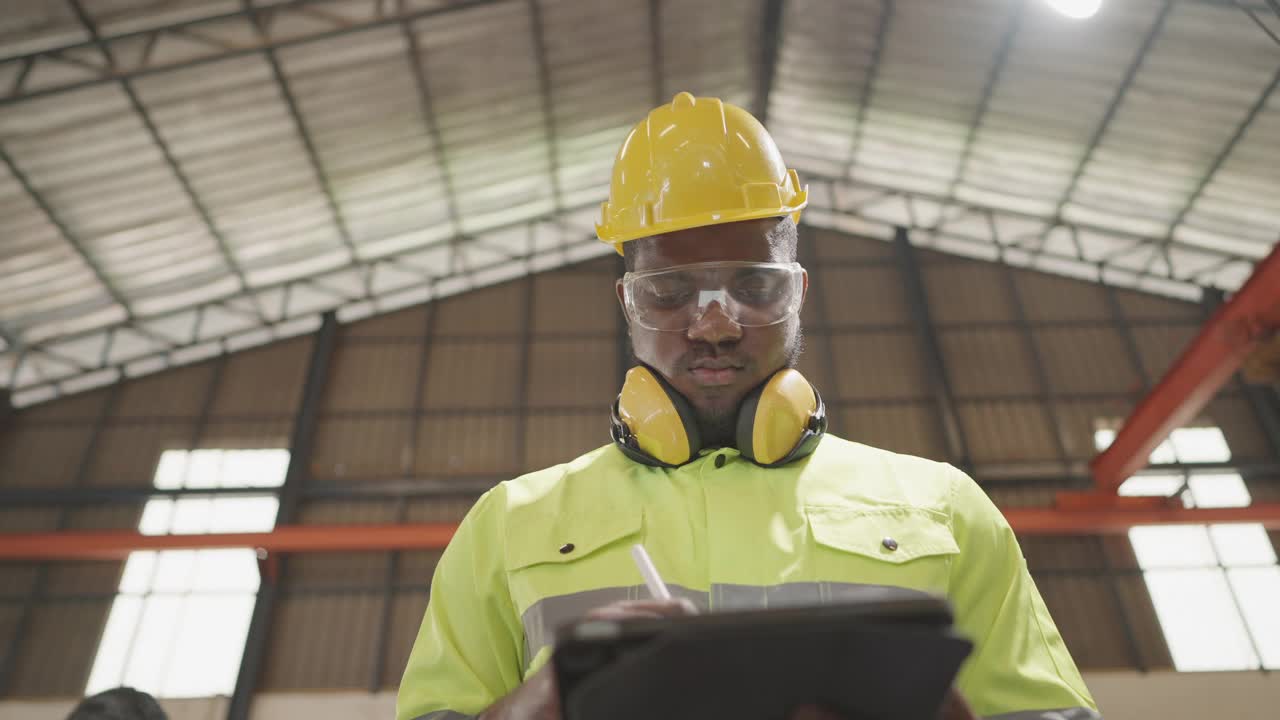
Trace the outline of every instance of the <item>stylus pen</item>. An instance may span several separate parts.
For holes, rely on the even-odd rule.
[[[671,600],[671,595],[667,587],[659,575],[647,552],[642,544],[634,544],[631,549],[632,556],[653,598],[660,600]]]

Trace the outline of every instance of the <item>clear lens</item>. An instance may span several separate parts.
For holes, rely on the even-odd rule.
[[[632,319],[644,328],[665,331],[682,331],[688,329],[715,303],[731,320],[744,327],[768,326],[782,321],[799,311],[803,289],[803,268],[797,263],[714,262],[688,265],[667,269],[626,274],[623,279],[626,304]]]

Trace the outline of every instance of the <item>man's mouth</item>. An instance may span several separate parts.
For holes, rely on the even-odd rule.
[[[731,384],[736,381],[738,374],[744,369],[740,365],[726,361],[703,361],[692,366],[690,372],[698,384],[705,386],[722,386]]]

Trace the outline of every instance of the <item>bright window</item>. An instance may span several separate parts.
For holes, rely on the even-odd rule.
[[[255,553],[247,549],[147,551],[134,552],[127,559],[87,685],[86,695],[125,684],[161,697],[199,697],[232,694],[260,581]],[[290,455],[285,449],[164,451],[157,468],[153,486],[169,491],[263,488],[263,494],[173,494],[148,500],[139,522],[139,532],[155,535],[270,531],[274,526],[279,501],[272,491],[283,483]]]
[[[1257,524],[1141,526],[1130,529],[1129,536],[1178,671],[1271,669],[1280,668],[1280,596],[1280,568],[1274,547],[1263,527]],[[1252,499],[1239,473],[1223,471],[1211,474],[1171,473],[1144,474],[1130,478],[1120,487],[1120,495],[1178,497],[1185,507],[1241,507],[1250,505]],[[1151,464],[1198,463],[1228,463],[1232,457],[1224,436],[1217,427],[1178,429],[1150,455]],[[1113,430],[1101,429],[1094,436],[1099,451],[1106,448],[1115,438]]]

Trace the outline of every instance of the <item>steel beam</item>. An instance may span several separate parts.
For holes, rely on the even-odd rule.
[[[1272,458],[1280,458],[1280,404],[1274,391],[1267,387],[1246,383],[1238,372],[1234,377],[1234,385],[1244,395],[1254,414],[1265,438]],[[1206,321],[1212,318],[1213,314],[1227,301],[1223,292],[1217,289],[1207,289],[1201,307],[1204,312]]]
[[[999,243],[990,228],[1002,222],[1021,223],[1033,221],[1043,227],[1050,226],[1050,219],[1030,214],[991,209],[959,201],[946,202],[946,196],[905,191],[859,182],[851,182],[823,176],[812,176],[811,182],[827,185],[827,193],[878,191],[879,195],[854,207],[814,208],[806,215],[810,224],[848,230],[843,227],[850,219],[860,226],[888,228],[903,224],[916,207],[939,207],[950,218],[943,224],[915,222],[910,227],[917,239],[932,238],[937,242],[962,243],[966,245],[997,247]],[[218,308],[243,300],[247,294],[236,292],[194,307],[140,318],[135,323],[68,334],[45,343],[49,344],[84,338],[99,334],[142,328],[144,323],[194,312],[198,318],[203,308]],[[85,371],[114,368],[123,372],[130,364],[166,358],[180,349],[226,338],[222,336],[167,343],[160,350],[119,363],[105,364]],[[449,246],[456,238],[396,252],[383,257],[359,261],[356,268],[375,271],[380,266],[396,266],[403,258],[433,247]],[[1118,240],[1133,240],[1135,245],[1151,243],[1158,239],[1084,224],[1059,223],[1052,226],[1109,236]],[[15,391],[60,387],[62,383],[79,376],[73,374],[53,379],[30,382]],[[255,293],[269,293],[311,283],[300,279],[264,285],[251,291]],[[1097,267],[1097,263],[1081,256],[1045,251],[1043,257],[1070,261],[1082,266]],[[420,286],[420,281],[416,280],[386,288],[380,292],[390,295]],[[499,230],[547,222],[542,217],[518,220],[494,230]],[[505,259],[468,270],[472,274],[482,273],[509,264]],[[311,312],[284,318],[265,327],[271,328],[317,314]],[[1224,262],[1254,263],[1252,258],[1224,254]],[[1135,278],[1173,279],[1156,273],[1136,273]],[[575,211],[598,206],[593,200],[566,210]],[[30,342],[31,350],[39,352],[44,344]],[[584,237],[582,245],[594,245],[595,240]],[[344,273],[352,269],[348,266],[329,272]],[[960,226],[962,220],[986,220]],[[550,248],[539,253],[561,252],[560,248]],[[1017,258],[1009,257],[1011,264],[1020,264]],[[1170,247],[1184,247],[1176,240]],[[1184,286],[1195,287],[1184,281],[1178,281]]]
[[[1135,526],[1202,524],[1260,524],[1270,530],[1280,530],[1280,503],[1266,503],[1247,507],[1190,509],[1178,507],[1143,509],[1101,509],[1073,511],[1048,508],[1010,508],[1003,511],[1016,533],[1032,535],[1078,535],[1123,534]]]
[[[1003,223],[1020,224],[1038,223],[1038,227],[1048,227],[1052,220],[1031,214],[987,208],[961,201],[946,202],[946,196],[897,190],[870,183],[842,181],[837,178],[814,176],[809,181],[826,185],[828,193],[853,192],[878,194],[853,206],[838,205],[831,209],[812,208],[806,216],[809,224],[838,229],[843,232],[876,233],[908,222],[929,208],[940,209],[948,218],[944,224],[913,222],[909,227],[917,243],[945,243],[944,251],[953,246],[988,247],[996,252],[1003,242],[992,229]],[[136,322],[69,334],[46,343],[71,341],[106,333],[122,332],[145,327],[146,323],[209,309],[235,304],[246,299],[246,293],[236,292],[204,304],[141,318]],[[178,350],[231,337],[223,336],[168,342],[157,350],[119,363],[102,364],[85,372],[111,368],[126,373],[131,364],[166,359]],[[1135,244],[1157,242],[1156,238],[1078,223],[1056,223],[1054,227],[1111,237],[1118,241],[1132,240]],[[431,248],[450,245],[447,240],[432,245],[394,252],[382,258],[361,260],[357,269],[368,270],[403,265],[403,259]],[[1068,261],[1097,272],[1097,261],[1064,252],[1048,251],[1041,253],[1042,258]],[[77,372],[63,377],[39,380],[14,389],[60,388],[66,381],[80,376]],[[298,279],[255,288],[252,292],[269,293],[309,284],[311,279]],[[389,296],[422,286],[419,278],[379,290]],[[264,327],[273,329],[317,314],[314,310],[281,319]],[[509,264],[505,259],[472,268],[467,273],[482,274]],[[541,217],[507,223],[493,231],[548,222]],[[1009,250],[1006,260],[1015,265],[1030,264],[1024,251]],[[1134,283],[1147,278],[1170,281],[1170,276],[1154,273],[1134,273]],[[1224,254],[1224,263],[1255,263],[1253,258]],[[449,282],[457,277],[439,277],[439,281],[453,287],[444,293],[457,292],[461,284]],[[576,205],[571,211],[596,207],[596,200]],[[595,245],[594,238],[583,236],[581,246]],[[43,343],[28,343],[30,351],[40,351]],[[538,255],[559,254],[562,249],[546,249]],[[1185,281],[1178,281],[1183,287],[1200,289]],[[332,273],[350,272],[346,265]],[[1183,247],[1177,240],[1170,246]]]
[[[867,113],[881,65],[884,50],[891,27],[895,6],[895,0],[880,0],[880,15],[879,15],[870,64],[859,90],[859,97],[853,137],[848,158],[845,164],[841,179],[848,179],[856,163],[863,136]]]
[[[26,193],[40,209],[48,220],[59,232],[63,239],[91,272],[113,302],[119,305],[130,320],[135,316],[129,301],[90,252],[84,242],[75,234],[38,190],[4,147],[0,144],[0,163],[4,164]]]
[[[185,173],[179,165],[168,144],[159,131],[150,113],[139,98],[132,82],[126,78],[120,78],[119,83],[133,110],[140,118],[152,141],[160,151],[164,160],[213,239],[229,271],[236,277],[241,291],[247,291],[249,287],[244,271],[235,259],[227,240],[213,221],[210,213],[196,194]],[[114,73],[119,65],[117,59],[109,44],[104,41],[96,24],[85,9],[81,0],[68,0],[75,15],[90,37],[92,42],[101,52],[108,68]],[[259,320],[267,323],[267,318],[255,302]]]
[[[521,280],[524,284],[523,318],[521,323],[520,352],[518,364],[516,369],[517,377],[516,393],[518,398],[516,409],[514,446],[515,462],[522,472],[526,471],[526,459],[528,447],[528,435],[530,396],[532,384],[532,365],[533,345],[535,341],[534,327],[536,308],[536,282],[533,274],[528,274]],[[527,239],[531,247],[534,239],[531,233]]]
[[[1209,167],[1187,199],[1179,209],[1171,226],[1168,240],[1172,239],[1173,229],[1182,222],[1194,206],[1223,165],[1230,157],[1248,130],[1259,117],[1280,84],[1280,68],[1277,68],[1271,79],[1263,89],[1242,120],[1236,127],[1233,133],[1211,163]]]
[[[339,481],[310,481],[300,493],[304,499],[330,499],[377,498],[384,499],[477,496],[510,477],[510,475],[455,478],[435,476],[419,477],[352,477]],[[65,488],[0,488],[0,507],[26,508],[72,506],[141,504],[150,498],[189,496],[255,496],[270,494],[270,489],[256,488],[165,490],[142,486],[69,489]],[[1016,486],[1040,488],[1090,487],[1092,478],[1084,461],[1067,463],[1046,462],[975,465],[971,475],[983,486]],[[1239,463],[1181,463],[1154,465],[1143,471],[1155,474],[1209,475],[1235,472],[1247,477],[1269,478],[1280,475],[1280,461]],[[829,406],[842,407],[853,406],[853,402],[835,404],[829,402]],[[591,409],[599,413],[599,405]]]
[[[11,348],[19,353],[27,352],[29,360],[32,354],[41,356],[54,363],[72,367],[81,372],[88,372],[93,370],[94,366],[84,361],[48,347],[41,346],[31,347],[24,344],[20,344]],[[14,369],[15,374],[20,368],[16,365]]]
[[[1018,0],[1003,33],[981,93],[979,101],[967,130],[956,172],[949,184],[946,195],[949,199],[954,198],[956,190],[966,174],[976,140],[976,136],[989,109],[991,100],[1008,62],[1008,58],[1017,35],[1021,28],[1029,0]]]
[[[370,19],[353,21],[325,17],[331,26],[284,38],[261,38],[256,42],[243,43],[230,48],[210,43],[208,54],[183,60],[156,62],[150,53],[144,53],[141,61],[126,66],[93,68],[97,75],[88,79],[69,79],[36,89],[28,89],[25,82],[35,66],[41,64],[74,64],[68,58],[78,51],[98,46],[94,40],[73,43],[0,61],[0,67],[11,64],[18,66],[17,80],[7,92],[0,95],[0,107],[29,100],[119,81],[163,73],[339,37],[367,30],[444,15],[477,7],[499,3],[505,0],[458,0],[446,6],[410,11],[401,6],[395,14],[373,14]],[[201,29],[205,27],[219,28],[236,21],[250,22],[255,14],[266,10],[278,15],[294,12],[308,15],[313,27],[318,17],[310,9],[327,4],[327,0],[283,0],[264,8],[244,7],[236,11],[217,14],[140,31],[122,33],[101,38],[99,42],[109,45],[122,41],[135,42],[141,37],[144,46],[152,46],[167,34],[188,39],[202,36]]]
[[[358,251],[316,147],[313,136],[303,115],[274,48],[266,47],[263,51],[275,82],[288,111],[319,186],[329,208],[342,244],[347,251],[351,261],[358,261]],[[263,42],[269,41],[269,34],[264,17],[272,9],[253,7],[253,0],[241,0],[251,22]]]
[[[8,350],[21,349],[24,345],[17,331],[10,328],[4,322],[0,322],[0,338],[4,343],[4,350]]]
[[[783,38],[784,0],[763,0],[759,38],[761,54],[754,103],[753,114],[766,128],[770,97],[775,83],[780,46]]]
[[[1027,352],[1041,397],[1039,402],[1047,414],[1057,455],[1066,466],[1072,464],[1066,448],[1066,434],[1059,417],[1059,406],[1056,393],[1044,368],[1044,358],[1038,346],[1018,289],[1018,284],[1010,267],[1001,259],[1000,265],[1014,319]],[[1124,633],[1125,647],[1129,654],[1129,661],[1140,671],[1147,671],[1147,662],[1143,658],[1137,635],[1133,631],[1133,624],[1129,617],[1129,608],[1120,589],[1106,544],[1101,537],[1093,537],[1094,550],[1102,562],[1102,577]]]
[[[289,444],[290,455],[284,481],[278,491],[279,502],[276,523],[289,524],[295,517],[303,485],[307,480],[312,457],[319,410],[337,335],[337,321],[334,313],[325,313],[320,329],[316,333]],[[275,600],[287,568],[281,561],[276,576],[263,572],[234,689],[228,705],[227,720],[248,720],[250,709],[266,655]],[[239,543],[237,547],[252,547],[266,552],[268,560],[283,549],[272,542],[267,546]],[[171,536],[164,537],[187,539],[195,536]],[[274,535],[279,529],[265,535]]]
[[[151,115],[139,98],[131,82],[123,79],[121,84],[135,112],[142,121],[153,143],[159,150],[166,164],[214,241],[219,253],[228,269],[236,279],[241,292],[249,293],[250,287],[244,270],[236,259],[229,241],[214,221],[211,212],[196,193],[188,177],[178,162],[168,143],[162,136]],[[253,305],[260,321],[267,322],[268,320],[259,302],[254,298]]]
[[[1052,215],[1059,219],[1065,207],[1075,192],[1087,166],[1100,145],[1128,91],[1132,85],[1155,41],[1160,35],[1172,8],[1173,0],[1164,0],[1156,17],[1126,70],[1121,82],[1106,107],[1103,117],[1094,130],[1088,142]]]
[[[1040,225],[1039,229],[1020,235],[1022,241],[1035,239],[1060,228],[1073,233],[1088,233],[1120,243],[1131,243],[1120,255],[1160,242],[1160,237],[1138,234],[1089,223],[1069,222],[1053,217],[1018,211],[992,208],[948,197],[943,194],[904,190],[877,184],[810,173],[805,178],[812,184],[825,186],[824,193],[834,199],[832,208],[825,208],[811,205],[805,216],[809,224],[827,226],[817,218],[823,214],[855,219],[881,230],[905,225],[917,239],[923,234],[966,244],[998,247],[1002,244],[1008,246],[1007,261],[1016,264],[1013,255],[1020,239],[1016,237],[999,240],[992,228],[1003,222],[1022,225]],[[1169,247],[1219,256],[1226,262],[1256,263],[1257,258],[1210,250],[1204,247],[1174,240]],[[1099,266],[1098,260],[1084,255],[1078,247],[1073,255],[1041,249],[1037,255],[1095,267]],[[1143,272],[1119,267],[1118,272],[1130,273],[1136,277],[1175,281],[1182,285],[1191,285],[1188,281],[1152,271]],[[846,193],[873,196],[850,207],[839,202],[839,195]],[[925,211],[931,211],[946,219],[928,224],[915,218]],[[963,231],[954,228],[967,220]]]
[[[413,473],[416,467],[419,449],[419,437],[427,378],[436,330],[439,302],[428,302],[424,312],[425,327],[420,341],[418,362],[413,393],[413,412],[410,424],[409,451],[406,472]],[[383,595],[375,648],[375,653],[368,684],[371,693],[380,689],[386,668],[386,650],[390,636],[396,588],[396,580],[401,562],[401,552],[397,550],[391,552],[381,591]],[[401,495],[395,499],[396,523],[404,523],[407,518],[407,496]]]
[[[1238,385],[1252,409],[1261,427],[1269,448],[1273,457],[1280,457],[1280,397],[1274,389],[1247,383],[1237,378]]]
[[[12,674],[31,624],[31,616],[38,604],[43,602],[48,582],[48,565],[40,565],[36,570],[31,592],[25,597],[11,636],[0,660],[0,697],[8,695],[11,689]],[[74,492],[84,488],[104,430],[115,409],[120,394],[121,384],[115,384],[108,390],[99,413],[92,426],[89,440],[78,462],[68,490]],[[57,534],[71,532],[66,529],[70,519],[70,506],[59,507],[56,519]],[[10,535],[4,534],[6,543],[0,543],[0,550],[5,548]]]
[[[0,490],[0,507],[43,507],[141,504],[152,498],[258,496],[272,494],[270,489],[254,488],[160,489],[143,487],[76,488],[9,488]],[[480,494],[499,482],[497,478],[480,481],[466,480],[445,480],[426,478],[371,478],[360,482],[325,483],[313,482],[301,493],[305,499],[324,498],[385,497],[392,499],[400,497],[440,497],[452,495]]]
[[[1181,225],[1219,171],[1232,154],[1246,133],[1267,105],[1280,83],[1280,68],[1279,66],[1269,82],[1263,89],[1240,123],[1236,127],[1233,133],[1216,156],[1191,193],[1180,207],[1171,223],[1167,234],[1160,244],[1161,251],[1165,253],[1179,225]],[[1144,270],[1149,268],[1154,262],[1157,254],[1153,252],[1148,259]],[[1173,273],[1172,266],[1169,273]]]
[[[0,549],[0,560],[71,561],[122,559],[137,550],[205,549],[251,548],[271,554],[287,554],[408,550],[439,550],[445,548],[458,527],[457,523],[413,523],[397,524],[281,525],[271,532],[176,535],[146,535],[130,530],[80,531],[5,534],[6,542]],[[1065,510],[1050,508],[1007,508],[1003,512],[1013,530],[1020,535],[1081,535],[1122,534],[1134,526],[1202,524],[1260,524],[1269,530],[1280,530],[1280,503],[1265,503],[1242,507],[1220,508],[1186,508],[1177,506],[1138,508]],[[265,627],[259,627],[259,636],[250,635],[251,644],[265,645]]]
[[[381,689],[383,676],[386,670],[386,650],[389,644],[394,608],[394,598],[396,590],[396,578],[399,572],[402,550],[391,550],[382,584],[378,591],[382,593],[381,609],[378,618],[378,627],[374,640],[374,654],[367,686],[370,693],[374,693]],[[404,524],[407,518],[407,501],[403,496],[395,500],[395,515],[397,524]]]
[[[1258,0],[1254,2],[1246,2],[1242,0],[1179,0],[1185,3],[1212,6],[1222,8],[1233,8],[1269,12],[1272,10],[1269,0]]]
[[[972,461],[962,422],[959,417],[943,354],[938,343],[936,326],[933,321],[924,284],[915,249],[911,244],[907,230],[901,227],[896,230],[893,244],[910,312],[913,320],[928,373],[941,431],[950,461],[965,471],[972,471]]]
[[[1107,307],[1112,326],[1120,336],[1129,362],[1135,374],[1138,378],[1143,392],[1148,392],[1154,382],[1146,368],[1142,355],[1133,332],[1133,325],[1126,315],[1121,304],[1115,287],[1104,282],[1102,286],[1105,303]]]
[[[528,0],[532,38],[535,54],[535,64],[542,107],[544,124],[547,140],[548,172],[556,215],[562,214],[563,204],[563,193],[560,184],[560,172],[557,125],[555,121],[551,73],[545,34],[545,27],[540,0]]]
[[[308,286],[331,275],[349,272],[353,269],[372,271],[383,265],[394,265],[402,259],[434,248],[445,247],[467,239],[454,237],[429,244],[405,249],[376,258],[366,259],[308,278],[288,280],[259,286],[248,292],[237,292],[191,307],[135,318],[128,323],[67,334],[41,343],[28,343],[19,352],[44,352],[44,345],[71,341],[105,333],[111,334],[122,331],[146,333],[142,324],[175,317],[185,317],[194,312],[197,318],[207,308],[226,308],[253,295],[283,291],[287,294],[293,287]],[[115,363],[109,363],[84,370],[90,372],[111,368],[124,372],[126,366],[157,359],[166,359],[174,352],[197,345],[224,340],[236,334],[264,329],[274,329],[283,325],[319,315],[315,310],[291,316],[286,312],[279,320],[228,335],[201,337],[197,334],[184,342],[171,340],[162,349]],[[512,259],[505,258],[477,265],[451,275],[438,277],[442,282],[463,276],[474,277],[507,265]],[[15,387],[15,392],[49,387],[60,391],[62,384],[79,376],[74,374]],[[489,230],[494,232],[515,227],[544,224],[548,220],[542,217],[521,219]],[[407,282],[382,289],[382,295],[392,295],[420,287],[421,280],[416,278]],[[564,211],[572,212],[598,206],[598,200],[576,204]],[[595,245],[598,241],[585,235],[571,245]],[[565,252],[563,247],[539,250],[538,257]],[[362,297],[344,303],[335,301],[334,307],[359,303],[371,299]]]
[[[419,44],[417,36],[410,23],[406,22],[400,26],[405,39],[410,69],[418,93],[420,110],[424,126],[431,141],[434,154],[438,163],[445,192],[445,202],[454,237],[461,237],[463,233],[460,214],[457,201],[457,193],[448,153],[442,138],[432,96],[428,74],[424,68],[426,57]]]
[[[1012,270],[1001,258],[1000,267],[1007,291],[1007,297],[1031,364],[1041,398],[1040,403],[1048,418],[1058,457],[1066,466],[1071,463],[1067,448],[1067,436],[1060,420],[1058,398],[1048,377],[1043,356],[1036,341]],[[1107,548],[1101,537],[1095,536],[1092,542],[1104,568],[1102,576],[1112,603],[1119,618],[1131,664],[1143,671],[1147,668],[1140,647],[1133,629],[1128,610],[1116,581]]]
[[[1236,0],[1234,0],[1235,6],[1239,8],[1269,37],[1277,44],[1280,45],[1280,36],[1267,25],[1262,19],[1258,17],[1257,10],[1261,9],[1265,12],[1265,8],[1248,7]]]
[[[387,13],[381,2],[377,3],[376,11],[368,14],[369,20],[351,20],[320,11],[330,0],[280,0],[269,7],[276,12],[306,14],[311,20],[322,19],[331,23],[332,27],[275,43],[274,47],[284,47],[396,23],[504,1],[500,0],[461,0],[444,7],[435,7],[425,10],[407,11],[405,2],[395,2],[395,13]],[[61,84],[29,91],[25,87],[26,78],[38,63],[76,64],[75,52],[94,45],[93,41],[77,41],[5,59],[1,62],[16,65],[15,80],[7,94],[0,96],[0,104],[62,92],[88,85],[111,82],[107,68],[91,68],[104,76],[87,81],[68,80]],[[201,27],[223,26],[230,22],[245,20],[248,12],[242,9],[208,15],[143,30],[118,33],[102,38],[107,43],[141,39],[144,47],[154,46],[159,38],[169,33],[188,38],[201,36]],[[1228,9],[1237,8],[1247,11],[1271,12],[1270,6],[1263,2],[1242,2],[1238,0],[1181,0],[1187,2]],[[149,53],[143,53],[142,61],[124,71],[131,72],[141,70],[155,72],[189,65],[181,61],[157,66],[153,64]],[[211,62],[259,51],[250,45],[231,52],[200,58],[197,63]]]
[[[119,560],[138,550],[207,549],[249,548],[271,554],[443,549],[457,528],[456,523],[416,523],[411,524],[355,525],[280,525],[270,532],[173,535],[146,535],[133,530],[73,531],[34,533],[5,533],[5,544],[0,545],[0,559],[37,561],[52,560]],[[265,648],[269,626],[253,625],[251,629],[236,693],[232,695],[232,707],[237,708],[249,700],[246,672],[261,670],[261,655],[254,656],[255,649]],[[264,578],[263,588],[259,590],[259,605],[263,597],[263,589],[278,593],[278,583],[270,583]],[[263,614],[255,609],[254,619]]]
[[[1110,447],[1091,462],[1098,492],[1114,494],[1124,480],[1146,465],[1150,454],[1173,430],[1190,422],[1239,368],[1244,358],[1255,348],[1262,337],[1280,328],[1280,245],[1277,245],[1240,290],[1230,301],[1215,312],[1204,328],[1128,418]]]
[[[1001,259],[999,267],[1005,287],[1007,300],[1014,316],[1014,324],[1017,329],[1027,355],[1036,384],[1037,401],[1043,408],[1048,420],[1057,456],[1064,465],[1069,465],[1071,461],[1067,449],[1066,435],[1059,418],[1057,394],[1053,388],[1045,368],[1044,358],[1036,341],[1033,329],[1027,315],[1012,269]]]

